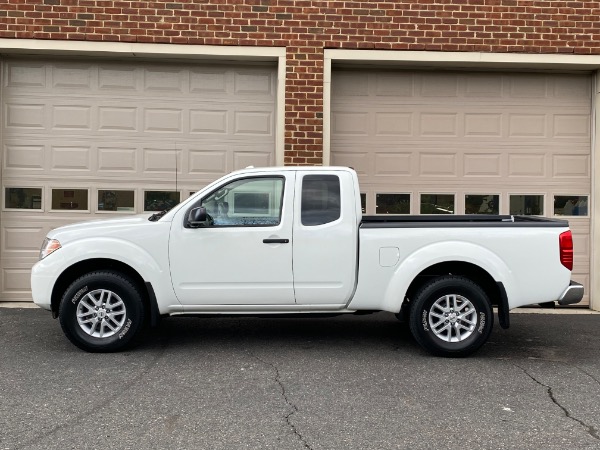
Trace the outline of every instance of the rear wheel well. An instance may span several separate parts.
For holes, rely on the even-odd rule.
[[[408,288],[406,298],[410,304],[410,299],[414,297],[415,293],[428,281],[441,276],[450,275],[462,276],[471,280],[483,289],[490,301],[492,305],[501,305],[501,293],[497,283],[489,273],[480,267],[470,263],[458,261],[450,261],[436,264],[427,268],[417,275]]]
[[[79,262],[66,269],[58,278],[53,289],[51,299],[51,307],[53,318],[57,317],[61,300],[65,291],[76,279],[85,274],[90,272],[102,270],[109,270],[121,273],[126,276],[137,286],[145,305],[147,311],[149,311],[149,303],[148,292],[143,279],[138,272],[128,265],[119,261],[110,259],[99,259],[91,259]]]

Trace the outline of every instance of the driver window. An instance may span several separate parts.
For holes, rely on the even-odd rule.
[[[234,181],[224,186],[203,199],[201,205],[205,207],[213,222],[213,226],[275,226],[280,223],[282,206],[284,181],[283,177],[259,177],[255,178],[248,178]]]

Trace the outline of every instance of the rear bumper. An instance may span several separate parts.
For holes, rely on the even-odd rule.
[[[559,297],[558,302],[561,305],[565,305],[577,303],[582,300],[584,293],[584,289],[582,284],[572,281],[571,281],[569,286],[565,289],[561,296]]]

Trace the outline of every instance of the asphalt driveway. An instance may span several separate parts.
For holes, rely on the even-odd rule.
[[[134,449],[145,448],[212,449],[380,449],[471,448],[600,449],[600,315],[567,315],[513,314],[511,330],[503,330],[496,324],[490,341],[474,356],[464,359],[434,358],[421,351],[406,328],[390,314],[294,319],[222,318],[167,318],[138,348],[118,354],[88,354],[71,345],[49,313],[38,309],[0,309],[0,449]]]

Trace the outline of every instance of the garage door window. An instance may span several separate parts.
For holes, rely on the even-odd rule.
[[[5,202],[4,204],[6,209],[21,209],[42,210],[42,205],[41,201],[42,197],[42,188],[37,188],[10,187],[5,189]]]
[[[473,195],[465,195],[465,214],[499,214],[499,195]]]
[[[510,202],[509,213],[512,215],[544,215],[544,210],[543,206],[544,202],[544,195],[510,195]]]
[[[410,214],[410,194],[392,194],[389,193],[385,194],[376,194],[376,214]]]
[[[454,204],[455,202],[455,198],[454,194],[421,194],[420,211],[421,214],[454,214],[455,210]]]
[[[134,199],[134,190],[98,190],[98,211],[107,211],[128,212],[134,211],[135,206]]]
[[[180,193],[172,191],[144,191],[144,211],[160,211],[169,210],[180,202]]]
[[[52,210],[63,210],[84,211],[88,211],[88,189],[52,189]]]
[[[554,197],[554,215],[559,216],[588,216],[588,196],[572,195],[558,195]]]

